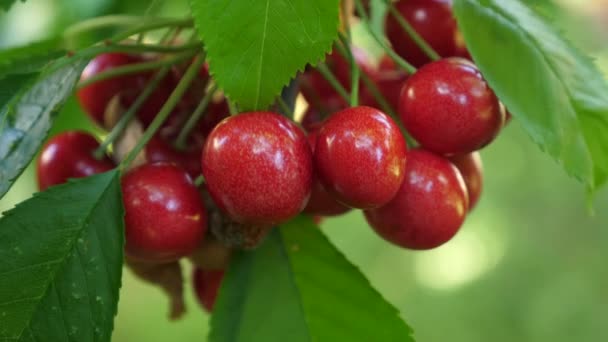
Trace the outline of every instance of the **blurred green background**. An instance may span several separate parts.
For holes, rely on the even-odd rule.
[[[608,220],[608,189],[603,189],[597,196],[594,203],[595,215],[590,215],[582,185],[567,177],[557,164],[541,152],[529,139],[515,120],[492,145],[482,152],[486,176],[483,198],[457,237],[447,245],[430,252],[411,252],[396,248],[378,238],[365,223],[360,212],[324,221],[322,226],[333,242],[362,270],[385,297],[398,308],[413,327],[418,341],[608,341]],[[187,292],[189,312],[181,321],[171,322],[167,320],[168,301],[158,289],[137,280],[126,269],[113,341],[202,341],[208,330],[208,317],[194,301],[190,283],[190,265],[184,265],[188,276]],[[30,0],[24,4],[19,3],[7,14],[0,13],[0,47],[18,44],[59,32],[68,25],[87,17],[112,13],[144,13],[150,1],[88,0]],[[601,69],[608,72],[608,2],[603,0],[559,0],[556,7],[544,7],[558,17],[557,23],[566,30],[571,40],[597,58]],[[0,204],[0,212],[9,209],[35,192],[35,170],[30,166]],[[76,127],[93,129],[72,98],[52,130],[56,132]],[[169,15],[184,15],[187,7],[185,1],[156,1],[154,11]]]

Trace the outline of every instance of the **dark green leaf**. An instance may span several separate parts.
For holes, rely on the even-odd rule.
[[[331,49],[332,43],[337,36],[339,20],[339,0],[267,0],[207,1],[191,0],[191,7],[196,27],[207,51],[210,70],[220,86],[232,100],[240,104],[242,110],[266,109],[283,87],[308,63],[316,64]]]
[[[219,295],[212,319],[210,341],[215,342],[261,341],[265,342],[284,341],[296,342],[305,341],[413,341],[411,329],[400,319],[398,311],[377,293],[357,268],[348,262],[345,258],[314,225],[310,219],[301,217],[272,232],[266,242],[255,252],[240,252],[234,258]]]
[[[0,341],[110,341],[114,317],[116,313],[121,278],[123,254],[123,214],[118,170],[68,183],[38,194],[6,213],[0,221],[0,312]]]
[[[469,49],[484,76],[511,113],[518,119],[536,143],[563,165],[569,174],[583,181],[591,192],[604,184],[608,178],[608,86],[593,62],[567,42],[547,21],[521,2],[514,0],[455,0],[454,9]]]
[[[15,180],[32,159],[46,136],[55,116],[65,101],[71,94],[85,64],[83,60],[75,60],[73,63],[50,74],[41,76],[36,82],[30,82],[28,89],[20,90],[17,101],[11,101],[10,105],[3,106],[0,110],[0,197],[6,193]]]
[[[17,0],[0,0],[0,9],[2,9],[6,11],[8,11],[10,8]],[[25,0],[21,0],[21,2],[25,2]]]
[[[58,38],[57,37],[7,49],[0,51],[0,77],[9,74],[14,74],[27,73],[39,71],[49,62],[66,54],[65,50],[62,46],[62,39]]]

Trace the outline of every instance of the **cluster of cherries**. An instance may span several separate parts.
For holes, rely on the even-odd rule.
[[[354,208],[363,210],[368,223],[383,238],[399,246],[418,250],[435,248],[450,240],[460,229],[467,214],[478,201],[482,186],[482,168],[478,150],[490,143],[505,125],[506,111],[473,63],[462,57],[467,55],[452,15],[450,0],[403,0],[395,3],[401,14],[443,59],[432,62],[390,16],[387,21],[386,31],[395,51],[419,68],[412,76],[397,69],[390,59],[384,58],[376,68],[363,50],[352,48],[354,59],[360,68],[375,84],[390,106],[398,109],[399,121],[378,110],[378,100],[361,83],[360,106],[351,107],[316,69],[307,70],[300,78],[300,88],[309,105],[299,126],[287,117],[273,112],[251,112],[230,116],[225,98],[216,96],[190,136],[186,147],[175,147],[173,142],[208,87],[211,78],[205,67],[169,118],[145,148],[145,161],[128,171],[121,179],[125,212],[127,262],[141,278],[158,283],[173,297],[181,292],[182,280],[178,260],[188,256],[197,266],[194,277],[196,291],[202,304],[211,311],[231,248],[254,248],[271,229],[301,213],[319,217],[341,215]],[[67,132],[50,139],[37,162],[40,189],[65,182],[69,178],[85,177],[112,169],[119,160],[93,156],[99,145],[95,138],[84,132]],[[154,74],[143,72],[95,82],[79,90],[78,97],[85,112],[99,125],[108,128],[108,109],[113,101],[128,109]],[[136,121],[145,128],[151,123],[183,74],[186,65],[176,65],[136,114]],[[139,63],[150,57],[119,54],[104,54],[95,58],[81,75],[83,81],[117,67]],[[350,90],[350,64],[335,51],[327,57],[326,64],[345,89]],[[403,128],[419,143],[418,147],[408,150]],[[193,180],[203,175],[205,183],[197,188]],[[175,304],[174,314],[180,313],[180,304]]]

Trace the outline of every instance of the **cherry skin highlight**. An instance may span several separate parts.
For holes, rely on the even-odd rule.
[[[492,141],[499,134],[505,119],[505,114],[496,96],[481,75],[478,69],[469,61],[459,58],[448,58],[425,65],[407,80],[401,93],[399,112],[402,120],[409,133],[426,149],[436,153],[446,155],[465,154],[481,149]]]
[[[60,134],[49,140],[43,148],[41,153],[37,161],[37,176],[39,189],[43,191],[51,186],[64,183],[70,178],[81,178],[90,176],[108,171],[114,168],[114,164],[106,155],[99,161],[94,156],[94,151],[100,146],[98,141],[94,137],[88,133],[79,131],[68,131]]]
[[[125,208],[126,242],[126,254],[134,260],[162,263],[175,261],[194,252],[199,245],[207,229],[207,215],[199,192],[186,172],[173,164],[161,163],[154,164],[145,164],[128,172],[122,179],[123,200]]]
[[[463,49],[463,42],[459,35],[457,24],[452,12],[452,0],[401,0],[395,3],[396,8],[417,33],[442,57],[457,56]],[[401,27],[395,17],[389,13],[385,25],[387,36],[395,51],[402,57],[417,68],[431,61],[429,57],[418,46]]]
[[[423,150],[410,150],[408,157],[405,179],[396,197],[383,207],[365,211],[365,217],[372,228],[382,237],[386,240],[404,248],[419,250],[431,249],[439,246],[450,240],[458,231],[463,223],[467,213],[468,205],[468,199],[464,182],[459,172],[451,162],[444,158]]]
[[[311,195],[307,205],[303,212],[316,217],[321,216],[337,216],[346,213],[352,209],[338,202],[332,195],[328,193],[315,175],[313,183]],[[317,136],[317,131],[309,133],[308,139],[311,149],[314,155]]]
[[[467,189],[469,200],[469,211],[471,211],[476,205],[481,195],[483,187],[483,166],[481,157],[478,151],[469,154],[450,157],[450,161],[457,167],[463,177]]]
[[[312,184],[312,154],[304,132],[292,122],[279,114],[268,112],[251,112],[229,117],[216,126],[207,139],[202,156],[202,169],[209,193],[218,207],[235,221],[239,223],[258,226],[274,225],[289,220],[303,210],[309,198]]]
[[[407,146],[397,124],[390,117],[378,110],[370,107],[361,106],[343,110],[334,114],[324,122],[319,131],[314,156],[317,175],[327,191],[344,204],[353,208],[368,209],[384,205],[395,196],[404,178]]]
[[[193,279],[194,287],[197,298],[199,302],[207,312],[212,312],[214,307],[224,274],[224,270],[205,270],[198,268],[194,269]]]

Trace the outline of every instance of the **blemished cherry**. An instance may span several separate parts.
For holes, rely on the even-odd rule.
[[[405,179],[396,197],[383,207],[365,211],[365,217],[372,228],[382,237],[388,241],[405,248],[419,250],[431,249],[439,246],[450,240],[458,231],[464,222],[468,208],[468,199],[464,181],[458,170],[449,160],[427,151],[415,149],[409,152]]]
[[[395,3],[396,8],[417,33],[442,57],[458,56],[463,49],[462,39],[459,35],[456,21],[452,14],[452,0],[401,0]],[[386,34],[394,49],[398,54],[416,67],[419,67],[431,61],[429,57],[418,46],[403,29],[393,15],[388,14],[385,24]]]
[[[313,182],[311,195],[307,205],[303,212],[316,217],[319,216],[335,216],[343,214],[351,210],[352,209],[338,202],[332,195],[328,193],[315,175]],[[314,155],[317,136],[317,131],[309,132],[308,139],[311,149]]]
[[[481,157],[478,151],[464,155],[449,157],[449,159],[457,168],[460,172],[464,180],[467,189],[469,200],[469,211],[471,211],[477,204],[483,189],[483,166]]]
[[[207,228],[207,215],[199,192],[186,172],[177,166],[165,163],[143,164],[128,172],[122,179],[123,200],[125,208],[126,244],[125,249],[129,257],[136,260],[151,262],[171,262],[190,254],[199,246]]]
[[[283,116],[270,112],[251,112],[229,117],[216,126],[207,139],[202,156],[202,169],[209,193],[219,208],[238,223],[261,226],[278,224],[290,219],[302,211],[309,199],[312,183],[312,154],[304,132],[295,124]]]
[[[315,163],[315,170],[326,190],[342,203],[353,208],[368,209],[382,206],[392,199],[398,191],[404,178],[407,147],[404,139],[397,125],[390,117],[378,110],[370,107],[360,106],[343,110],[334,114],[325,121],[319,131],[314,155]]]
[[[142,75],[138,74],[130,74],[109,79],[93,83],[79,90],[77,96],[82,107],[89,116],[98,124],[103,124],[103,119],[107,104],[116,95],[121,95],[136,96],[142,82]],[[86,67],[81,76],[81,81],[86,80],[102,72],[115,68],[142,62],[142,57],[120,53],[107,53],[96,56]]]
[[[400,116],[407,130],[425,149],[444,155],[466,154],[481,149],[492,141],[499,134],[504,122],[505,114],[496,96],[473,63],[461,58],[447,58],[425,65],[407,80],[401,94],[399,110]]]
[[[207,312],[212,312],[214,307],[224,274],[224,270],[205,270],[198,268],[194,269],[193,279],[194,287],[197,298],[199,302]]]
[[[49,140],[43,148],[41,153],[37,161],[37,176],[39,189],[43,191],[51,186],[64,183],[70,178],[79,178],[86,177],[111,170],[115,167],[113,162],[106,156],[99,160],[94,157],[93,153],[100,146],[98,141],[94,137],[88,133],[80,131],[69,131],[61,133]]]

